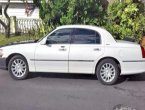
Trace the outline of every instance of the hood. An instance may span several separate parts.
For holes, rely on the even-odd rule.
[[[32,47],[35,47],[36,43],[37,45],[36,41],[22,41],[20,42],[16,42],[8,44],[4,46],[0,47],[1,48],[5,50],[8,50],[12,49],[10,50],[17,49],[20,51],[23,51],[23,49],[28,49]]]
[[[26,40],[28,41],[23,41],[10,43],[5,45],[0,46],[0,48],[12,46],[22,44],[30,44],[35,43],[39,40]]]

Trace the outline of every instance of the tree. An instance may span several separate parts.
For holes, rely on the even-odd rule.
[[[119,2],[119,0],[118,0],[113,3],[109,5],[107,13],[108,15],[107,20],[108,20],[106,24],[106,28],[118,39],[123,39],[127,37],[134,38],[136,38],[137,42],[139,40],[142,34],[143,30],[145,30],[145,16],[144,12],[145,12],[142,7],[139,6],[143,5],[139,2],[136,2],[132,0],[124,0],[124,2]]]
[[[6,37],[10,37],[10,18],[8,14],[7,15],[7,10],[10,4],[10,0],[8,0],[8,2],[5,7],[4,10],[4,14],[7,20],[7,24],[5,23],[0,19],[0,24],[4,27],[5,31],[5,35]]]
[[[105,15],[104,17],[105,13],[105,12],[102,5],[100,0],[71,0],[68,5],[66,13],[64,13],[64,15],[59,19],[61,19],[61,23],[64,24],[84,24],[93,25],[102,26],[104,24],[104,20],[103,22]],[[69,22],[66,22],[67,21]]]
[[[93,25],[102,26],[104,23],[105,22],[104,19],[105,12],[101,3],[101,0],[46,0],[41,0],[40,7],[40,17],[47,26],[51,27],[55,27],[59,25],[70,24],[89,24]]]

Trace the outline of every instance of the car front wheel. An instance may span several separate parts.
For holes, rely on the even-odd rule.
[[[96,72],[98,80],[103,84],[108,85],[112,85],[116,83],[120,73],[118,65],[114,60],[110,59],[105,59],[101,61],[98,66]]]
[[[28,71],[28,66],[27,62],[25,58],[19,55],[15,55],[17,56],[12,57],[10,61],[9,60],[8,68],[9,72],[13,79],[20,80],[21,80],[25,79],[28,75],[29,69]]]

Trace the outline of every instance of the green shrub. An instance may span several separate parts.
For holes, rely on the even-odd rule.
[[[119,2],[118,0],[108,6],[107,15],[108,22],[106,24],[106,29],[112,33],[117,39],[124,39],[126,37],[130,37],[130,38],[134,37],[138,40],[139,40],[143,31],[145,27],[145,17],[143,8],[140,8],[141,3],[135,3],[131,0],[127,0],[123,2]]]
[[[68,4],[67,9],[65,13],[63,13],[62,17],[60,19],[61,24],[86,24],[93,25],[102,26],[105,22],[104,18],[106,13],[105,12],[103,7],[100,1],[101,0],[70,0]]]
[[[100,26],[104,24],[105,20],[104,19],[105,12],[102,5],[100,1],[102,0],[48,0],[48,2],[45,1],[47,0],[42,0],[40,7],[40,16],[43,21],[45,24],[46,25],[53,29],[54,28],[57,26],[67,24],[89,24],[96,25]]]

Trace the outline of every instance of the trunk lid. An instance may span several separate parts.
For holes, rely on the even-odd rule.
[[[135,42],[125,41],[121,40],[117,40],[117,45],[121,46],[122,47],[139,47],[140,45],[139,44]]]

